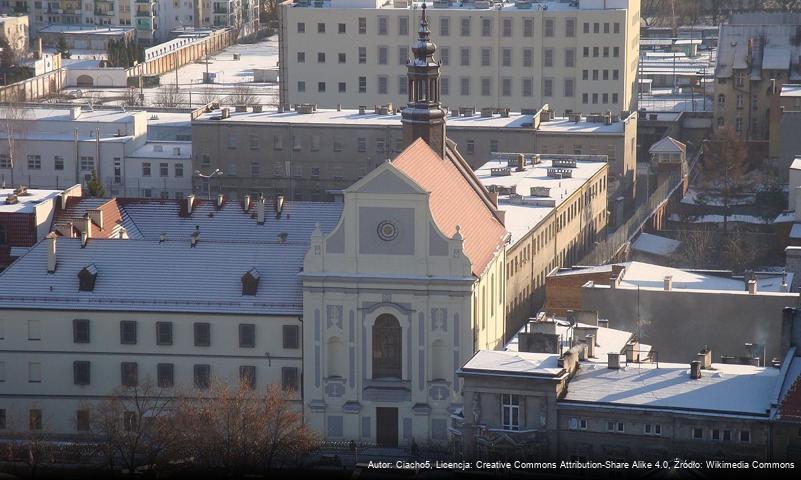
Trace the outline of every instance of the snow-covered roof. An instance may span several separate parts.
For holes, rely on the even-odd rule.
[[[630,364],[619,369],[609,369],[602,363],[582,365],[570,383],[570,387],[563,401],[568,403],[594,404],[602,407],[615,406],[665,410],[690,410],[694,412],[768,417],[775,387],[782,379],[779,369],[768,367],[757,367],[744,365],[712,364],[712,370],[702,370],[701,378],[692,380],[689,376],[689,364],[667,363],[661,362],[657,365],[652,363]]]
[[[576,122],[564,117],[557,117],[549,121],[540,123],[538,130],[542,132],[563,134],[588,133],[610,135],[619,135],[624,133],[625,129],[625,121],[618,121],[607,124],[604,122],[591,122],[582,117],[581,121]],[[448,117],[448,126],[452,120]]]
[[[686,145],[671,137],[667,136],[652,145],[649,150],[649,153],[681,153],[686,152]]]
[[[139,148],[129,153],[126,157],[137,158],[168,159],[191,159],[192,155],[192,141],[148,141]]]
[[[563,368],[558,365],[559,355],[546,353],[533,353],[512,351],[486,350],[479,350],[460,370],[465,373],[492,374],[504,374],[557,377],[562,374]]]
[[[57,267],[54,273],[47,273],[48,239],[42,241],[0,274],[0,281],[4,286],[0,295],[0,309],[22,309],[150,311],[272,315],[302,315],[301,281],[297,278],[309,245],[294,243],[241,243],[208,241],[201,235],[196,247],[191,247],[189,236],[165,241],[90,239],[84,249],[79,238],[57,238]],[[262,273],[256,295],[242,295],[241,277],[253,267]],[[78,272],[92,263],[98,270],[94,291],[79,291]]]
[[[663,256],[668,256],[674,253],[681,243],[682,242],[661,236],[646,233],[641,233],[631,247],[635,250],[645,253]]]
[[[510,247],[522,238],[558,206],[572,195],[609,164],[605,161],[600,161],[606,156],[554,155],[543,154],[539,156],[541,163],[534,165],[528,164],[525,171],[517,172],[513,165],[506,176],[492,176],[493,169],[502,169],[508,166],[508,160],[494,160],[486,163],[476,170],[475,174],[484,186],[496,191],[497,187],[510,188],[514,187],[520,198],[507,194],[498,194],[498,209],[505,212],[505,226],[511,235]],[[576,168],[569,168],[573,177],[559,178],[547,176],[557,158],[568,157],[576,160]],[[537,187],[549,189],[547,195],[543,193],[536,197],[531,196],[531,189]],[[588,160],[581,160],[582,156]]]
[[[35,205],[48,200],[52,200],[60,194],[63,190],[31,189],[27,189],[26,195],[17,196],[16,202],[10,204],[6,203],[8,197],[14,194],[14,189],[4,188],[0,190],[0,213],[32,213]]]
[[[789,238],[796,239],[801,239],[801,224],[797,223],[794,223],[792,227],[789,234]]]

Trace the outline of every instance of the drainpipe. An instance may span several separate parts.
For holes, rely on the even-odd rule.
[[[95,173],[99,182],[101,178],[101,172],[100,165],[101,161],[100,156],[100,130],[97,126],[95,131],[96,141],[96,160]]]
[[[76,174],[75,180],[76,184],[83,184],[80,178],[80,174],[79,159],[80,161],[79,150],[78,130],[76,127],[74,130],[74,140],[75,162],[75,176]]]

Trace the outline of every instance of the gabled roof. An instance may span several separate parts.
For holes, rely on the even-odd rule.
[[[391,163],[430,194],[429,205],[434,220],[442,233],[449,237],[455,235],[457,224],[464,239],[464,252],[471,261],[473,274],[477,276],[481,275],[496,253],[503,245],[508,234],[498,218],[488,193],[455,149],[451,143],[446,144],[445,158],[440,158],[423,139],[418,139],[404,150]]]
[[[65,210],[56,211],[52,224],[72,222],[75,233],[81,232],[83,219],[88,210],[100,209],[103,213],[103,228],[93,222],[92,238],[118,238],[120,230],[123,228],[127,231],[129,238],[140,238],[139,232],[119,203],[116,198],[94,198],[68,197]]]
[[[801,357],[793,357],[788,370],[786,378],[787,386],[781,393],[778,410],[778,417],[782,420],[786,421],[801,422]]]
[[[668,136],[663,138],[651,146],[648,153],[681,153],[686,152],[686,145]]]

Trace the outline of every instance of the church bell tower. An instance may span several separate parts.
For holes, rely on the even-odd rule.
[[[408,146],[418,138],[423,138],[440,157],[444,157],[445,147],[445,123],[446,113],[440,106],[439,63],[434,60],[433,56],[436,50],[436,45],[430,40],[430,32],[426,15],[426,6],[423,2],[417,42],[412,46],[413,57],[407,64],[408,98],[408,104],[402,111],[403,136],[405,145]]]

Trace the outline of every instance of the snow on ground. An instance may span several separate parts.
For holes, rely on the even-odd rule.
[[[635,241],[632,246],[634,250],[646,253],[663,256],[668,256],[674,253],[681,243],[680,241],[674,240],[669,238],[647,233],[642,233]]]
[[[690,188],[681,202],[682,204],[693,205],[716,206],[725,206],[722,198],[718,198],[712,195],[708,195],[706,198],[702,198],[703,192]],[[740,197],[731,199],[730,204],[731,206],[744,205],[753,205],[756,201],[755,195],[745,195]]]
[[[691,223],[723,223],[724,219],[724,215],[718,215],[712,214],[708,215],[688,216],[682,220],[682,216],[674,213],[669,216],[669,221]],[[728,222],[734,222],[754,224],[768,224],[772,223],[772,220],[752,215],[736,214],[728,215]]]

